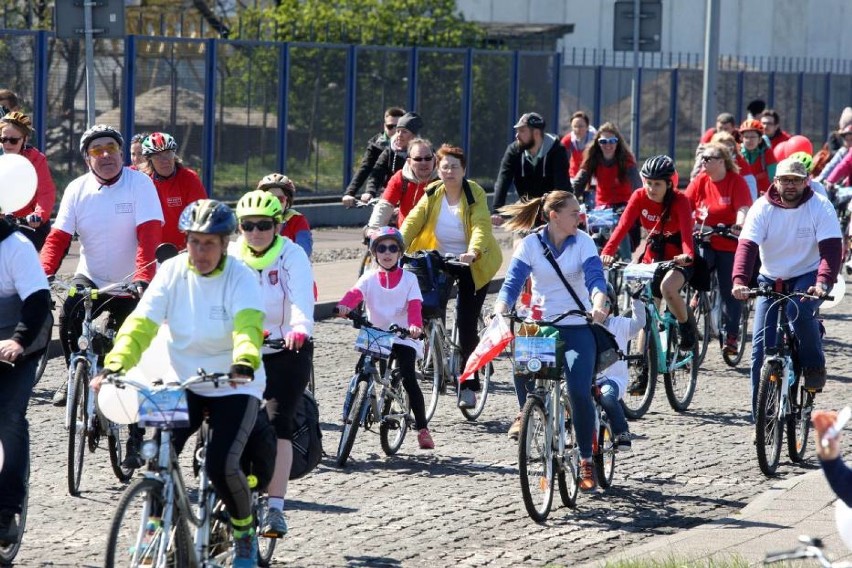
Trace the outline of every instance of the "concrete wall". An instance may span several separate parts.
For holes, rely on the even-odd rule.
[[[720,53],[726,55],[846,59],[852,52],[852,3],[848,0],[721,0]],[[576,31],[563,39],[563,47],[612,50],[614,0],[457,0],[458,7],[468,20],[490,22],[545,23],[574,23]],[[663,10],[662,52],[703,52],[706,0],[662,0]]]

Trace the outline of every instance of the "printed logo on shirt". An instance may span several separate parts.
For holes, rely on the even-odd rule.
[[[814,232],[811,228],[807,227],[798,227],[796,231],[796,238],[809,238],[814,236]]]
[[[133,203],[115,203],[115,214],[124,214],[133,213]]]
[[[210,319],[212,320],[223,321],[228,319],[227,311],[224,306],[211,306],[210,311]]]
[[[730,205],[731,203],[731,197],[729,196],[720,196],[719,198],[720,204],[725,205]]]
[[[170,207],[182,207],[183,205],[182,198],[179,196],[175,196],[173,197],[168,197],[167,200],[167,206]]]
[[[277,285],[279,281],[279,279],[278,270],[274,270],[269,272],[268,276],[269,282],[272,285]]]
[[[643,209],[641,213],[643,217],[647,219],[651,222],[656,222],[659,220],[659,216],[655,215],[649,213],[647,209]]]

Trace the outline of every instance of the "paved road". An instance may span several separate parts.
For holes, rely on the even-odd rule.
[[[383,457],[377,434],[360,433],[353,450],[351,464],[343,471],[332,468],[328,459],[311,475],[292,484],[287,506],[291,530],[275,554],[277,566],[566,566],[594,559],[661,534],[667,534],[730,514],[772,485],[757,469],[748,420],[748,381],[744,370],[728,370],[714,345],[708,355],[690,411],[680,415],[669,409],[661,387],[649,415],[630,426],[636,437],[633,454],[619,454],[613,489],[579,497],[577,510],[556,507],[546,524],[536,525],[526,515],[520,498],[515,446],[504,434],[517,409],[505,363],[497,368],[499,380],[480,421],[469,424],[447,400],[442,400],[432,425],[435,451],[418,450],[415,437],[409,435],[397,457]],[[50,397],[64,376],[64,366],[59,358],[52,360],[41,383],[36,387],[30,409],[33,467],[30,522],[19,558],[20,566],[99,566],[102,562],[106,530],[123,486],[111,476],[106,450],[87,455],[81,497],[68,497],[65,479],[66,436],[62,426],[62,410],[50,406]],[[317,378],[326,452],[336,451],[341,396],[355,361],[353,330],[341,321],[328,321],[317,324]],[[818,399],[818,406],[835,407],[852,399],[852,382],[844,374],[852,362],[844,345],[852,333],[852,310],[848,301],[829,316],[827,326],[832,337],[827,343],[831,378],[827,392]],[[817,468],[812,456],[803,466],[781,461],[780,478],[787,478]]]

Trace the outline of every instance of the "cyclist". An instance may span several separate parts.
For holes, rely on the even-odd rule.
[[[368,229],[375,229],[389,224],[395,209],[398,209],[397,225],[401,226],[409,213],[414,206],[425,193],[426,186],[437,178],[435,155],[430,141],[420,138],[415,138],[408,144],[408,155],[405,165],[391,177],[383,193],[379,202],[373,210],[368,225]]]
[[[846,126],[836,134],[842,139],[842,145],[834,153],[822,169],[817,177],[817,181],[823,182],[844,159],[852,146],[852,124]]]
[[[747,183],[739,173],[732,154],[722,143],[705,144],[702,156],[703,170],[690,183],[685,192],[696,218],[696,224],[714,227],[720,224],[730,227],[732,233],[739,234],[752,201]],[[699,252],[711,270],[716,270],[725,316],[725,341],[723,349],[730,354],[738,353],[738,335],[742,304],[731,295],[733,262],[737,244],[735,240],[713,234],[708,242],[699,243]]]
[[[366,189],[367,201],[379,195],[383,191],[392,175],[402,168],[406,161],[410,141],[415,138],[423,127],[423,120],[420,115],[414,112],[408,112],[398,119],[396,129],[387,148],[379,155],[368,179]]]
[[[260,354],[265,306],[257,276],[248,266],[227,254],[229,239],[237,224],[233,210],[218,201],[203,199],[191,203],[182,214],[178,227],[187,234],[187,252],[163,263],[147,292],[119,330],[112,351],[106,355],[104,371],[93,379],[92,386],[97,390],[106,373],[125,371],[135,366],[163,323],[169,322],[168,354],[171,365],[179,378],[194,376],[199,368],[215,373],[228,369],[232,378],[254,379],[247,383],[215,388],[209,384],[193,386],[186,392],[190,426],[175,430],[174,441],[178,453],[201,424],[207,410],[211,434],[206,450],[206,468],[217,495],[225,505],[233,528],[235,551],[233,567],[255,567],[257,562],[257,539],[253,527],[250,491],[239,459],[255,422],[266,381]]]
[[[692,276],[692,265],[695,255],[692,234],[692,213],[688,198],[674,187],[672,178],[675,174],[675,165],[669,156],[657,155],[646,160],[641,169],[643,187],[634,191],[619,222],[601,253],[602,262],[606,267],[615,260],[614,256],[629,227],[638,219],[643,227],[648,231],[648,238],[640,262],[647,263],[673,260],[676,265],[664,274],[656,275],[652,287],[655,296],[664,298],[668,307],[679,324],[680,350],[688,351],[693,348],[695,340],[694,322],[679,291]],[[631,393],[642,394],[647,385],[647,377],[643,376],[628,388]]]
[[[186,206],[197,200],[206,198],[206,191],[195,171],[183,165],[181,158],[176,154],[177,142],[170,134],[163,132],[154,132],[147,136],[141,143],[144,161],[138,168],[151,177],[156,187],[164,218],[162,241],[173,244],[181,251],[186,245],[186,235],[179,230],[178,223],[181,215]]]
[[[739,169],[738,173],[744,178],[749,188],[750,194],[757,195],[756,182],[754,176],[748,163],[739,151],[739,143],[734,135],[723,131],[713,135],[711,142],[717,142],[723,144],[734,158],[735,163]],[[696,153],[696,159],[690,177],[690,181],[694,179],[704,168],[704,164],[702,159],[704,144],[701,145],[702,152]]]
[[[740,126],[739,130],[742,140],[741,153],[750,166],[751,173],[755,176],[757,194],[752,194],[752,199],[755,200],[766,192],[775,176],[776,160],[771,147],[764,136],[764,126],[758,119],[751,119],[743,122]]]
[[[544,222],[544,227],[537,232],[526,236],[516,248],[494,307],[494,313],[507,313],[515,303],[527,278],[531,278],[533,295],[544,300],[541,306],[542,318],[554,317],[570,310],[589,311],[596,322],[601,323],[609,313],[607,286],[597,248],[589,235],[578,229],[580,218],[580,206],[576,198],[568,191],[551,191],[544,196],[505,207],[503,211],[514,215],[505,225],[512,230],[529,230]],[[592,459],[592,439],[594,428],[594,407],[590,387],[595,376],[596,342],[588,324],[582,317],[570,316],[558,323],[561,338],[565,341],[566,354],[573,351],[577,354],[572,364],[563,366],[570,402],[571,412],[581,456],[580,477],[580,488],[585,491],[594,489],[596,484]],[[545,249],[552,255],[564,276],[571,284],[582,305],[577,305],[546,256]],[[525,402],[527,394],[525,385],[516,378],[516,391],[521,408]],[[516,420],[520,429],[520,416]]]
[[[11,213],[15,218],[24,220],[33,231],[23,231],[22,234],[32,241],[37,250],[41,250],[51,227],[50,219],[56,200],[56,188],[45,155],[28,143],[29,138],[32,134],[32,124],[29,116],[20,112],[11,112],[0,118],[0,141],[4,154],[19,154],[27,158],[35,168],[38,180],[36,193],[32,200],[25,207]]]
[[[12,223],[0,217],[0,339],[0,416],[0,438],[5,458],[0,473],[0,547],[17,543],[20,535],[16,517],[21,511],[26,492],[25,484],[29,454],[29,434],[26,412],[33,387],[38,359],[50,338],[49,333],[39,333],[46,325],[48,330],[52,328],[50,297],[47,281],[38,261],[38,255],[30,242],[16,230]]]
[[[130,146],[130,168],[139,170],[146,160],[145,160],[142,149],[142,143],[149,133],[137,133],[132,136]]]
[[[312,252],[313,239],[309,222],[305,216],[293,208],[294,197],[296,190],[295,183],[288,177],[279,173],[272,173],[267,175],[258,182],[257,189],[272,193],[279,200],[282,210],[282,215],[279,221],[280,227],[279,234],[288,238],[302,248],[310,260]]]
[[[770,143],[770,147],[773,149],[778,145],[790,139],[791,135],[782,129],[780,125],[780,114],[774,109],[765,109],[760,115],[759,119],[763,126],[765,134]]]
[[[423,342],[418,339],[422,334],[422,315],[421,311],[422,297],[416,276],[400,268],[399,263],[404,247],[402,234],[394,227],[380,227],[370,240],[370,250],[374,258],[377,268],[362,275],[352,289],[347,292],[337,305],[338,313],[343,317],[364,301],[369,320],[380,329],[388,329],[394,324],[408,330],[411,337],[403,339],[395,336],[391,353],[397,362],[402,378],[403,386],[408,395],[418,434],[418,444],[421,449],[434,449],[434,443],[427,424],[424,398],[416,377],[415,367],[416,359],[423,356]]]
[[[733,271],[733,296],[740,300],[747,299],[748,285],[759,253],[761,264],[757,283],[773,285],[782,280],[785,290],[806,292],[821,297],[826,296],[836,280],[841,263],[842,239],[838,220],[830,201],[810,190],[807,171],[801,162],[788,158],[778,164],[775,180],[766,193],[749,210],[738,242]],[[825,385],[826,373],[821,334],[815,313],[821,302],[809,301],[788,302],[788,315],[798,342],[798,352],[806,387],[820,389]],[[757,393],[765,345],[775,345],[776,326],[766,323],[774,321],[777,306],[770,298],[757,298],[754,321],[755,339],[752,343],[751,383],[752,387],[752,413],[756,415]]]
[[[288,532],[283,508],[293,457],[292,441],[295,431],[294,417],[300,398],[310,379],[313,350],[312,344],[314,303],[312,267],[303,249],[292,241],[279,235],[279,229],[283,216],[282,205],[273,193],[258,189],[247,193],[238,201],[236,210],[241,236],[229,246],[229,254],[244,261],[259,276],[265,308],[264,329],[268,331],[270,339],[283,339],[286,347],[282,351],[264,347],[263,364],[267,378],[265,398],[268,402],[266,407],[277,434],[277,455],[274,474],[268,488],[269,515],[260,532],[266,536],[281,538]]]
[[[80,242],[80,257],[72,284],[99,287],[122,281],[130,275],[140,296],[155,273],[155,249],[161,242],[163,215],[154,184],[147,175],[122,166],[121,152],[124,141],[119,131],[109,125],[96,125],[85,131],[80,140],[80,150],[90,171],[69,183],[62,197],[54,225],[49,234],[40,255],[40,261],[48,278],[54,276],[70,247],[72,235],[77,234]],[[83,313],[80,296],[69,296],[64,303],[60,317],[60,339],[67,365],[81,331]],[[137,304],[137,299],[117,296],[94,299],[94,316],[106,305],[118,326]],[[68,381],[64,381],[53,396],[54,406],[65,405]]]
[[[581,195],[594,176],[597,181],[594,206],[598,208],[612,208],[625,206],[635,188],[641,187],[641,181],[634,157],[614,124],[609,122],[600,126],[592,144],[586,148],[582,164],[576,177],[571,180],[572,189],[575,195]]]
[[[341,201],[347,207],[353,207],[356,203],[356,194],[368,179],[380,155],[390,145],[391,139],[396,130],[398,121],[406,112],[400,107],[390,107],[384,112],[383,131],[373,136],[368,142],[358,170],[350,182]],[[360,197],[363,202],[367,202],[374,197],[367,192],[363,192]]]
[[[801,162],[805,167],[808,173],[809,187],[816,193],[831,200],[824,185],[812,177],[812,172],[814,164],[812,155],[804,151],[800,151],[792,154],[788,157]]]
[[[571,127],[571,132],[567,133],[560,141],[565,148],[569,155],[569,167],[568,174],[569,178],[573,178],[578,174],[580,166],[582,162],[585,149],[588,145],[592,144],[597,130],[590,123],[589,115],[582,111],[577,111],[571,117],[570,123]]]
[[[448,272],[457,282],[457,325],[459,332],[460,368],[464,368],[467,360],[478,344],[478,325],[480,313],[488,291],[488,285],[502,264],[502,251],[492,232],[485,192],[479,185],[466,179],[466,158],[462,149],[445,144],[436,153],[440,181],[430,185],[424,197],[419,200],[400,229],[408,250],[413,251],[437,249],[443,254],[454,254],[464,266],[448,265]],[[475,394],[481,387],[478,374],[459,386],[459,408],[471,408],[475,406]]]

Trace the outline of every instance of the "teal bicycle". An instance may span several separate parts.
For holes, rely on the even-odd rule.
[[[641,418],[650,408],[656,386],[658,373],[662,372],[666,394],[671,407],[680,413],[687,410],[696,391],[698,374],[698,341],[689,352],[679,349],[680,336],[677,322],[674,316],[668,309],[660,310],[652,295],[651,283],[657,271],[667,271],[675,265],[672,261],[660,263],[627,265],[624,270],[625,283],[636,282],[643,284],[642,295],[646,305],[647,314],[645,327],[628,345],[626,355],[631,380],[626,393],[621,402],[627,417],[631,419]]]

